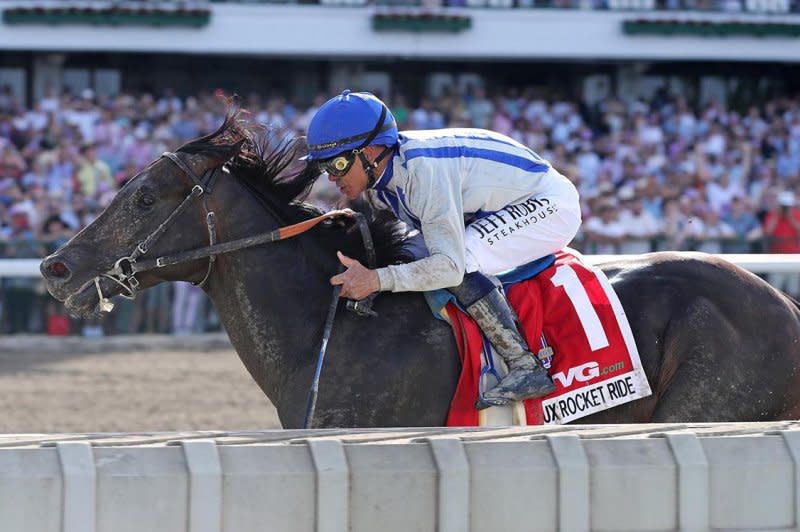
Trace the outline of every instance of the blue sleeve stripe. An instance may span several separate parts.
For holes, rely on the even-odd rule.
[[[445,146],[436,148],[419,148],[408,150],[404,153],[406,162],[415,158],[423,157],[439,159],[446,158],[473,158],[482,159],[498,163],[512,166],[528,172],[537,172],[542,173],[547,172],[550,168],[548,164],[520,156],[494,150],[461,146],[456,147],[452,146]]]
[[[538,154],[528,147],[521,144],[509,142],[503,139],[490,136],[464,135],[453,135],[446,138],[464,140],[470,140],[482,142],[490,142],[499,144],[513,148],[523,150],[531,155],[538,161],[545,162]],[[406,138],[400,141],[403,146],[413,140]],[[437,141],[442,139],[433,139]]]

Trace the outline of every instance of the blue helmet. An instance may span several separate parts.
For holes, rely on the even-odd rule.
[[[367,92],[352,92],[346,89],[342,94],[331,99],[321,106],[312,119],[308,131],[307,139],[308,145],[308,160],[325,160],[350,150],[356,150],[372,145],[394,146],[398,139],[398,130],[395,119],[383,102],[372,94]],[[381,124],[379,122],[385,109],[385,114]]]

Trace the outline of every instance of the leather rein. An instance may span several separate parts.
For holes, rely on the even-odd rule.
[[[225,171],[220,167],[208,170],[201,179],[175,152],[164,152],[161,156],[170,160],[192,180],[194,185],[189,193],[184,199],[153,232],[135,246],[133,252],[116,260],[112,268],[94,279],[94,283],[100,299],[100,311],[109,312],[115,307],[102,292],[99,282],[102,278],[110,279],[124,290],[120,295],[128,299],[134,299],[141,284],[136,277],[138,273],[206,258],[208,262],[206,273],[202,280],[194,284],[202,287],[209,278],[217,255],[239,250],[263,244],[287,239],[301,234],[311,229],[324,220],[339,217],[356,218],[363,239],[369,268],[374,268],[376,261],[374,244],[363,214],[347,209],[335,210],[295,224],[281,227],[269,232],[217,244],[216,223],[216,215],[208,207],[208,198],[212,191],[213,183],[220,171]],[[165,233],[170,225],[195,199],[202,197],[209,242],[209,246],[144,260],[140,260]],[[369,307],[372,300],[350,303],[347,307],[361,314],[368,314],[372,312]],[[357,305],[363,302],[361,309]]]

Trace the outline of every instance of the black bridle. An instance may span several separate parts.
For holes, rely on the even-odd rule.
[[[202,287],[209,278],[217,255],[296,236],[310,229],[322,221],[331,218],[344,216],[355,218],[359,226],[367,255],[368,266],[373,269],[376,263],[375,248],[364,216],[349,209],[335,210],[305,221],[279,228],[269,232],[222,243],[217,243],[215,213],[209,209],[208,198],[212,191],[212,186],[220,172],[228,172],[224,166],[210,169],[201,178],[174,152],[165,152],[161,155],[170,160],[190,178],[195,184],[184,199],[153,232],[136,245],[132,253],[116,260],[112,269],[93,279],[98,293],[101,311],[111,311],[114,305],[103,294],[99,283],[102,278],[109,279],[124,289],[120,295],[128,299],[134,299],[141,284],[136,277],[138,273],[206,258],[208,262],[206,273],[202,280],[194,284]],[[199,197],[203,198],[203,206],[208,233],[209,246],[144,260],[140,260],[166,231],[175,218]],[[371,313],[370,302],[355,302],[351,309],[360,314]],[[362,303],[362,308],[358,308],[358,303]]]
[[[130,299],[134,299],[141,284],[136,277],[137,273],[153,269],[160,266],[157,259],[154,265],[148,264],[153,261],[140,262],[139,259],[148,252],[160,237],[164,234],[171,223],[192,203],[194,199],[202,197],[209,242],[208,249],[213,248],[217,241],[216,234],[216,220],[215,213],[209,209],[208,198],[212,191],[212,186],[221,168],[210,168],[201,179],[175,152],[164,152],[161,156],[170,160],[188,176],[193,181],[194,185],[187,196],[167,217],[158,227],[143,240],[138,243],[130,254],[116,260],[112,269],[95,278],[94,282],[100,299],[100,311],[109,311],[113,309],[113,305],[102,293],[99,283],[101,278],[109,279],[124,289],[120,296]],[[213,265],[216,259],[216,254],[209,254],[206,273],[202,280],[194,284],[198,286],[203,286],[210,276]]]

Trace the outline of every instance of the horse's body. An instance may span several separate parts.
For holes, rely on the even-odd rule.
[[[592,423],[750,421],[795,418],[800,414],[800,315],[796,304],[757,277],[723,261],[701,254],[662,253],[602,266],[618,294],[629,320],[654,395],[579,420]],[[331,292],[328,279],[338,268],[334,250],[358,244],[358,238],[333,224],[285,241],[218,255],[204,288],[214,304],[236,350],[253,378],[276,407],[284,428],[301,427]],[[383,294],[374,302],[378,317],[367,318],[339,309],[322,374],[314,427],[435,426],[444,424],[460,368],[452,333],[447,325],[432,318],[422,294]],[[162,157],[129,183],[95,222],[43,262],[42,269],[52,294],[78,314],[95,312],[99,299],[93,279],[112,269],[116,259],[127,257],[185,198],[192,184],[183,168]],[[310,216],[307,209],[286,204],[314,179],[311,171],[275,180],[297,154],[298,144],[280,149],[265,163],[242,158],[242,142],[248,134],[230,118],[217,133],[183,147],[177,154],[193,174],[202,175],[215,169],[218,175],[207,203],[217,216],[217,239],[223,242],[263,233]],[[203,210],[197,204],[181,212],[144,256],[153,257],[209,244]],[[206,258],[143,272],[137,276],[143,288],[163,281],[182,280],[201,281],[209,270]],[[98,284],[106,296],[121,292],[117,284],[103,277]],[[251,175],[257,166],[267,185],[255,183]],[[218,167],[235,156],[227,176]],[[250,178],[239,176],[249,164]]]

